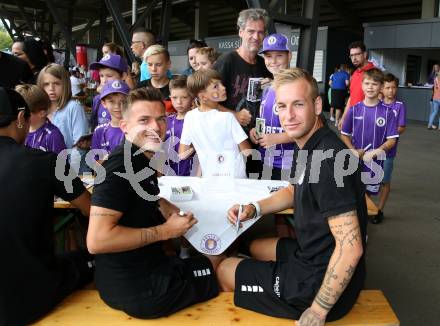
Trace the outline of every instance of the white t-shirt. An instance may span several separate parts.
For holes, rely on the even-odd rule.
[[[243,157],[239,150],[238,144],[247,139],[247,136],[231,112],[221,112],[215,109],[202,113],[197,107],[186,114],[180,142],[185,145],[193,145],[195,149],[199,159],[202,171],[202,176],[206,177],[211,176],[232,176],[236,178],[246,178],[245,165]]]
[[[72,96],[75,96],[82,91],[80,84],[83,83],[83,80],[72,75],[70,78],[71,84]]]

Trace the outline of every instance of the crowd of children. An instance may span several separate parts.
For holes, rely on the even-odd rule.
[[[104,55],[100,61],[90,64],[90,69],[98,72],[100,81],[97,95],[93,98],[91,120],[87,121],[84,111],[78,102],[72,99],[72,93],[68,74],[61,65],[50,64],[42,69],[38,77],[38,85],[19,85],[16,90],[27,100],[31,110],[31,125],[25,146],[58,153],[68,148],[70,161],[76,164],[81,173],[87,169],[81,164],[88,149],[93,149],[97,162],[101,162],[124,140],[124,134],[120,128],[122,106],[126,105],[126,98],[132,88],[152,87],[160,90],[167,113],[167,129],[165,143],[165,165],[162,171],[165,175],[190,176],[231,176],[237,178],[246,178],[246,161],[251,153],[251,142],[259,152],[258,158],[264,164],[259,178],[279,180],[291,177],[295,147],[294,141],[284,132],[279,119],[274,90],[271,85],[271,79],[262,79],[261,101],[255,123],[248,129],[248,136],[232,113],[224,109],[221,104],[227,99],[221,76],[213,68],[218,56],[215,50],[202,41],[189,48],[191,69],[181,76],[170,78],[171,59],[168,50],[160,45],[152,45],[142,54],[151,77],[134,85],[132,80],[126,82],[129,70],[126,60],[111,43],[103,46]],[[355,104],[348,112],[341,131],[341,136],[347,147],[352,148],[364,163],[364,171],[370,175],[366,190],[372,195],[379,194],[379,213],[371,222],[380,223],[383,218],[383,211],[390,192],[390,183],[398,136],[405,131],[405,105],[396,99],[398,79],[389,73],[385,75],[378,69],[372,69],[364,72],[362,86],[365,97],[363,101]],[[289,67],[292,55],[289,49],[287,37],[281,34],[272,34],[265,38],[260,51],[267,69],[273,75]],[[344,93],[349,81],[344,71],[339,78],[334,74],[331,80],[332,88]],[[337,111],[345,106],[342,96],[335,94],[331,101]],[[285,236],[281,225],[277,233]],[[341,115],[337,112],[336,121]],[[92,137],[86,137],[91,131]]]

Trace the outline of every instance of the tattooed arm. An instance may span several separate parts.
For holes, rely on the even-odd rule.
[[[118,224],[119,219],[122,217],[122,213],[114,210],[96,206],[92,206],[90,211],[89,226],[87,236],[87,246],[90,253],[94,254],[116,252],[121,252],[135,249],[160,241],[178,237],[182,235],[197,222],[191,213],[187,213],[184,217],[174,213],[169,216],[166,223],[152,227],[146,228],[135,228],[123,226]]]
[[[351,211],[335,216],[329,217],[328,222],[336,243],[334,251],[330,259],[323,282],[310,308],[305,311],[298,322],[299,326],[312,325],[324,325],[325,320],[328,313],[337,301],[350,281],[360,258],[363,252],[362,239],[356,211]]]

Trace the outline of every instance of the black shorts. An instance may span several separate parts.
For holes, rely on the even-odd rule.
[[[183,260],[177,257],[173,258],[173,264],[163,265],[173,269],[174,271],[164,270],[162,275],[159,274],[148,281],[153,288],[148,287],[143,293],[141,290],[142,282],[138,282],[138,286],[132,291],[138,294],[134,294],[129,298],[107,300],[103,298],[106,303],[113,308],[124,311],[127,314],[136,318],[148,319],[157,318],[169,315],[195,303],[202,302],[217,296],[219,291],[216,275],[209,259],[201,255]]]
[[[318,271],[314,268],[306,265],[295,257],[295,253],[299,246],[295,239],[283,238],[278,241],[276,251],[277,261],[267,262],[247,259],[240,262],[237,268],[235,276],[235,290],[234,301],[235,305],[267,315],[282,318],[298,320],[305,309],[311,305],[322,283],[325,270]],[[360,289],[347,289],[327,316],[327,321],[337,320],[348,313],[356,300]]]
[[[339,109],[343,109],[345,106],[345,101],[347,93],[346,90],[332,89],[331,92],[331,106],[334,108]]]

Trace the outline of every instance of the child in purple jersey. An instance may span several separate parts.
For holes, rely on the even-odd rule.
[[[165,150],[167,154],[167,164],[164,173],[165,175],[190,176],[192,171],[194,154],[188,158],[183,160],[179,160],[178,151],[186,113],[191,110],[194,98],[188,92],[186,84],[186,76],[181,76],[172,80],[171,80],[169,85],[170,91],[170,98],[174,108],[176,109],[177,113],[167,117],[167,128],[165,142]]]
[[[59,129],[48,120],[47,116],[50,103],[50,100],[46,92],[37,86],[29,84],[25,84],[16,86],[16,91],[24,98],[28,105],[31,112],[29,133],[27,135],[25,142],[25,146],[42,150],[48,152],[59,153],[66,148],[63,136]]]
[[[108,81],[103,87],[101,93],[101,103],[109,112],[111,116],[111,121],[96,127],[92,137],[92,150],[97,152],[96,158],[99,163],[118,146],[119,146],[124,138],[124,135],[119,126],[122,118],[122,106],[125,105],[126,97],[129,92],[129,87],[123,80],[114,80],[112,81]]]
[[[90,65],[90,69],[97,70],[99,71],[100,81],[100,87],[98,87],[98,93],[100,90],[107,81],[122,80],[126,79],[128,66],[125,58],[115,54],[106,54],[99,62],[95,62]],[[110,122],[111,118],[109,111],[102,105],[101,97],[100,93],[93,98],[92,108],[91,125],[92,131],[98,125],[104,124]]]
[[[250,129],[250,138],[252,142],[258,146],[263,164],[262,179],[282,180],[282,170],[290,172],[292,168],[294,147],[295,145],[293,139],[289,137],[282,127],[279,119],[274,88],[269,84],[265,84],[260,107],[258,123],[264,123],[264,128],[263,132],[257,132],[256,128]],[[273,34],[266,37],[263,41],[263,46],[260,52],[263,55],[266,67],[273,75],[284,69],[289,68],[289,64],[291,59],[291,53],[287,45],[288,41],[287,37],[281,34]],[[276,218],[276,224],[277,236],[282,237],[289,237],[292,235],[284,217],[278,215]],[[290,173],[284,177],[289,178]]]
[[[397,129],[400,136],[405,131],[406,125],[406,108],[403,102],[396,100],[397,86],[398,88],[399,80],[392,74],[386,74],[384,78],[384,85],[382,91],[384,105],[389,106],[397,119]],[[398,138],[396,141],[396,145],[391,150],[387,152],[386,160],[384,162],[384,175],[380,189],[378,209],[379,209],[378,214],[372,219],[372,223],[377,224],[381,222],[384,219],[383,210],[389,196],[392,171],[393,171],[394,159],[397,153]]]
[[[341,138],[348,147],[354,150],[358,153],[360,159],[364,160],[364,172],[370,173],[370,177],[378,182],[369,181],[366,188],[368,193],[374,195],[379,192],[379,186],[383,176],[382,164],[385,157],[384,152],[386,153],[394,147],[399,136],[397,129],[396,118],[391,108],[383,104],[379,99],[379,95],[383,84],[384,76],[381,70],[374,68],[363,73],[362,87],[365,97],[363,101],[356,104],[349,110],[341,131]]]

